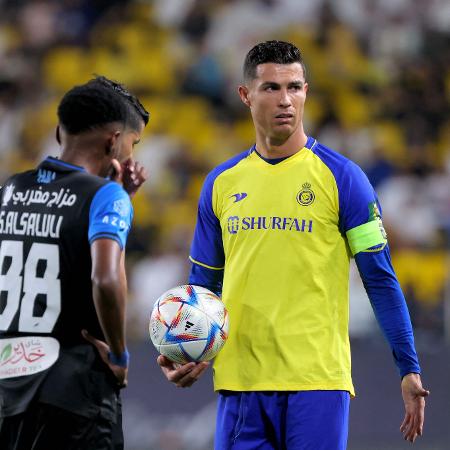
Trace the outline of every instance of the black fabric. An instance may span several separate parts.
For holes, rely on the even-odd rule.
[[[113,374],[100,358],[97,352],[91,345],[87,344],[73,347],[69,349],[63,349],[58,360],[50,370],[37,394],[37,400],[54,405],[77,414],[90,418],[101,417],[114,422],[117,416],[117,411],[119,407],[119,387]]]
[[[100,417],[90,419],[64,410],[51,405],[35,402],[26,412],[10,417],[0,419],[0,445],[2,450],[48,450],[52,449],[63,450],[122,450],[124,446],[120,417],[122,412],[118,408],[118,417],[115,423]]]
[[[59,263],[62,300],[62,310],[52,332],[46,334],[54,337],[65,347],[85,342],[80,333],[81,328],[86,328],[93,336],[104,339],[95,311],[92,295],[90,246],[88,239],[89,215],[91,202],[95,194],[108,180],[89,174],[48,158],[34,170],[13,176],[3,185],[0,207],[5,216],[10,211],[21,213],[55,214],[57,218],[62,217],[62,223],[59,238],[30,236],[21,236],[11,233],[0,233],[0,240],[13,240],[22,241],[24,245],[24,263],[32,244],[36,242],[41,243],[57,244],[59,248]],[[15,203],[12,198],[7,196],[8,187],[13,188],[12,194],[32,190],[50,194],[62,192],[69,195],[76,195],[76,202],[71,206],[59,206],[33,203],[24,205],[20,202]],[[18,331],[19,312],[18,311],[8,330],[0,330],[0,338],[33,334]],[[55,178],[49,183],[38,183],[39,177],[42,173],[55,174]],[[45,310],[45,296],[36,300],[35,311]]]
[[[59,274],[61,297],[61,311],[51,332],[32,332],[33,318],[25,331],[19,328],[20,306],[7,330],[0,330],[0,353],[2,348],[2,339],[30,336],[49,336],[58,340],[61,346],[59,358],[55,364],[45,371],[25,376],[0,380],[0,417],[16,415],[24,412],[33,399],[45,402],[90,419],[100,417],[110,421],[116,421],[118,394],[116,381],[111,371],[102,361],[96,351],[81,335],[81,330],[86,329],[95,337],[104,340],[92,297],[90,246],[88,240],[89,214],[92,200],[97,191],[109,181],[89,174],[78,168],[49,157],[34,170],[15,175],[6,182],[0,192],[0,213],[5,217],[15,214],[22,218],[28,214],[37,214],[41,219],[51,214],[62,220],[59,236],[40,236],[35,231],[29,236],[17,233],[14,229],[3,227],[0,232],[0,244],[7,240],[23,242],[23,262],[25,266],[31,246],[35,243],[58,245],[59,258]],[[47,308],[47,295],[38,294],[34,300],[33,317],[39,317]],[[15,193],[40,192],[41,201],[24,201]],[[32,277],[41,278],[45,272],[45,261],[40,260]],[[76,200],[71,204],[63,204],[63,194],[68,201],[70,195],[76,195]],[[0,297],[0,315],[5,302],[3,290]],[[50,203],[57,195],[61,195],[58,202]],[[8,271],[8,267],[0,267],[3,275]],[[3,266],[7,266],[9,257],[4,259]]]

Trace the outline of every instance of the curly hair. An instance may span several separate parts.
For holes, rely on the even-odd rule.
[[[106,124],[114,122],[122,123],[126,127],[138,131],[143,121],[146,126],[149,120],[149,114],[137,98],[133,95],[121,84],[102,76],[98,76],[84,84],[73,87],[62,98],[57,111],[59,122],[69,134],[77,134],[100,127]]]

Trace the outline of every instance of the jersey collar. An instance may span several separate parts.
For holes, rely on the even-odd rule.
[[[72,164],[51,156],[48,156],[41,164],[41,165],[46,166],[51,166],[56,169],[58,169],[64,171],[74,171],[86,172],[86,169],[84,167]]]
[[[253,153],[254,153],[263,161],[273,166],[297,155],[300,151],[290,156],[279,158],[272,159],[268,159],[259,154],[259,153],[256,149],[256,142],[249,150],[248,154],[249,156]],[[307,136],[307,141],[305,144],[303,148],[306,148],[310,150],[316,145],[317,141],[313,137],[309,136]]]

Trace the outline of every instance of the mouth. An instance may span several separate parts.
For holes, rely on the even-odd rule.
[[[288,123],[293,119],[294,115],[289,113],[282,113],[275,116],[276,123],[277,122],[283,124]]]

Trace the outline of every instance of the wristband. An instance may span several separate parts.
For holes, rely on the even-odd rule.
[[[118,356],[110,351],[108,354],[108,359],[111,364],[119,366],[124,368],[128,367],[129,360],[130,356],[128,350],[125,348],[124,352]]]

